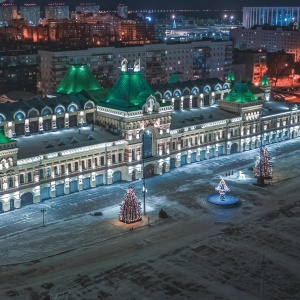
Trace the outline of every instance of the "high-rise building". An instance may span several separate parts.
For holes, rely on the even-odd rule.
[[[40,7],[33,3],[28,3],[21,6],[20,7],[20,12],[21,18],[28,21],[29,25],[34,26],[38,25],[40,18]]]
[[[69,6],[67,6],[63,3],[51,3],[53,4],[48,4],[48,6],[45,6],[45,19],[69,19]]]
[[[243,27],[249,28],[253,27],[251,26],[268,24],[272,26],[288,26],[292,23],[296,22],[298,25],[300,22],[300,7],[243,7]]]
[[[4,26],[7,25],[7,22],[13,19],[16,19],[17,17],[17,6],[12,3],[4,3],[0,5],[0,26]]]
[[[4,50],[0,51],[0,93],[4,93],[7,91],[13,90],[36,91],[37,71],[38,55],[36,50],[19,49],[17,50]]]
[[[155,19],[154,22],[154,35],[155,39],[160,40],[164,40],[166,36],[166,26],[167,28],[166,20],[164,19]]]
[[[80,5],[78,6],[76,6],[75,10],[76,12],[85,13],[99,13],[100,11],[100,6],[95,4],[96,3],[80,3]]]
[[[117,15],[122,18],[127,18],[128,16],[128,6],[127,6],[123,4],[119,4],[117,8]]]

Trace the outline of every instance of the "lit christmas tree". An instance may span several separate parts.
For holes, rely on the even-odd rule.
[[[131,223],[142,220],[142,216],[141,203],[139,202],[137,197],[131,185],[130,185],[126,193],[123,198],[122,204],[120,206],[119,220],[125,223]]]
[[[218,186],[215,188],[218,193],[219,191],[220,196],[220,200],[223,201],[225,201],[225,196],[226,192],[230,191],[230,190],[227,186],[224,179],[221,179],[221,180]]]
[[[271,158],[269,153],[265,147],[261,147],[260,152],[260,153],[257,157],[253,171],[254,175],[257,179],[257,183],[261,185],[265,184],[264,183],[264,179],[272,179],[273,174],[273,170],[271,162],[270,163]]]

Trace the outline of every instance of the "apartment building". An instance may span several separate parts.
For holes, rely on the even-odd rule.
[[[262,49],[268,52],[273,52],[284,51],[295,55],[295,61],[298,61],[300,58],[300,32],[297,30],[293,30],[288,27],[280,27],[261,26],[249,29],[245,28],[239,28],[231,29],[230,34],[231,38],[233,42],[233,47],[242,50],[250,49],[253,50],[257,50]]]
[[[149,84],[163,83],[167,81],[172,73],[177,72],[182,73],[182,80],[201,79],[215,77],[223,79],[229,71],[231,67],[233,58],[231,41],[197,41],[197,42],[170,44],[148,44],[136,46],[118,47],[110,47],[90,48],[82,50],[67,50],[63,51],[49,50],[39,50],[40,62],[39,66],[40,76],[38,80],[38,90],[45,94],[55,90],[65,74],[70,64],[88,64],[96,79],[105,78],[105,85],[112,86],[119,76],[119,71],[118,67],[124,56],[129,60],[129,65],[133,65],[135,59],[140,58],[141,64],[144,68],[143,73],[146,80]]]

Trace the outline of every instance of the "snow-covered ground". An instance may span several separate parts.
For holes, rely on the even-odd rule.
[[[264,299],[300,299],[300,232],[299,223],[300,211],[299,184],[300,172],[299,167],[300,139],[268,146],[274,165],[274,178],[266,187],[254,186],[255,181],[249,168],[253,166],[258,149],[189,165],[147,180],[146,216],[142,222],[128,225],[118,222],[119,204],[128,185],[124,183],[99,189],[101,204],[93,192],[87,190],[82,199],[63,197],[0,215],[0,247],[1,251],[0,276],[0,299],[155,299],[260,299],[262,292]],[[229,209],[216,207],[206,202],[206,196],[213,193],[220,179],[224,178],[231,191],[242,203],[239,207]],[[46,206],[46,227],[41,226],[41,214],[39,210]],[[162,207],[171,217],[164,220],[158,218],[158,212]],[[140,181],[132,184],[142,202]],[[101,210],[104,216],[93,216],[89,214]],[[263,255],[265,259],[264,278],[262,281],[262,269]],[[240,179],[240,170],[245,174],[245,179]],[[69,208],[72,213],[58,211]],[[75,206],[77,210],[70,209]]]

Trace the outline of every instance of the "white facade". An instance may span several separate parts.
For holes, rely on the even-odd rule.
[[[12,210],[30,204],[91,188],[120,181],[130,181],[167,172],[171,169],[195,162],[258,148],[261,143],[266,144],[275,143],[299,137],[300,111],[297,106],[290,106],[285,103],[266,101],[267,106],[263,107],[270,86],[261,86],[262,95],[256,95],[256,101],[242,103],[229,101],[222,99],[230,90],[229,82],[222,83],[211,79],[212,84],[207,84],[208,80],[196,83],[189,87],[192,82],[181,82],[175,90],[157,91],[156,95],[161,98],[159,103],[153,95],[146,98],[142,108],[135,110],[124,110],[98,105],[89,100],[80,107],[65,100],[65,106],[57,101],[52,102],[50,98],[41,100],[46,107],[32,108],[27,111],[18,110],[13,115],[9,107],[6,115],[2,115],[3,132],[8,137],[15,136],[15,140],[6,140],[0,133],[0,212]],[[142,162],[142,149],[149,151],[148,159]],[[180,113],[174,111],[176,102],[179,102]],[[215,106],[217,93],[222,96],[218,99],[219,107]],[[52,110],[46,103],[58,105]],[[145,144],[143,138],[145,133],[149,138]],[[205,106],[205,96],[210,102]],[[78,128],[77,126],[89,124],[91,125]],[[26,132],[35,135],[24,136]],[[10,120],[9,115],[14,116]],[[15,134],[19,129],[19,135]]]
[[[268,24],[272,26],[287,26],[291,23],[297,22],[295,23],[300,24],[300,7],[243,7],[243,27],[247,28],[251,28],[252,26],[259,25]]]

